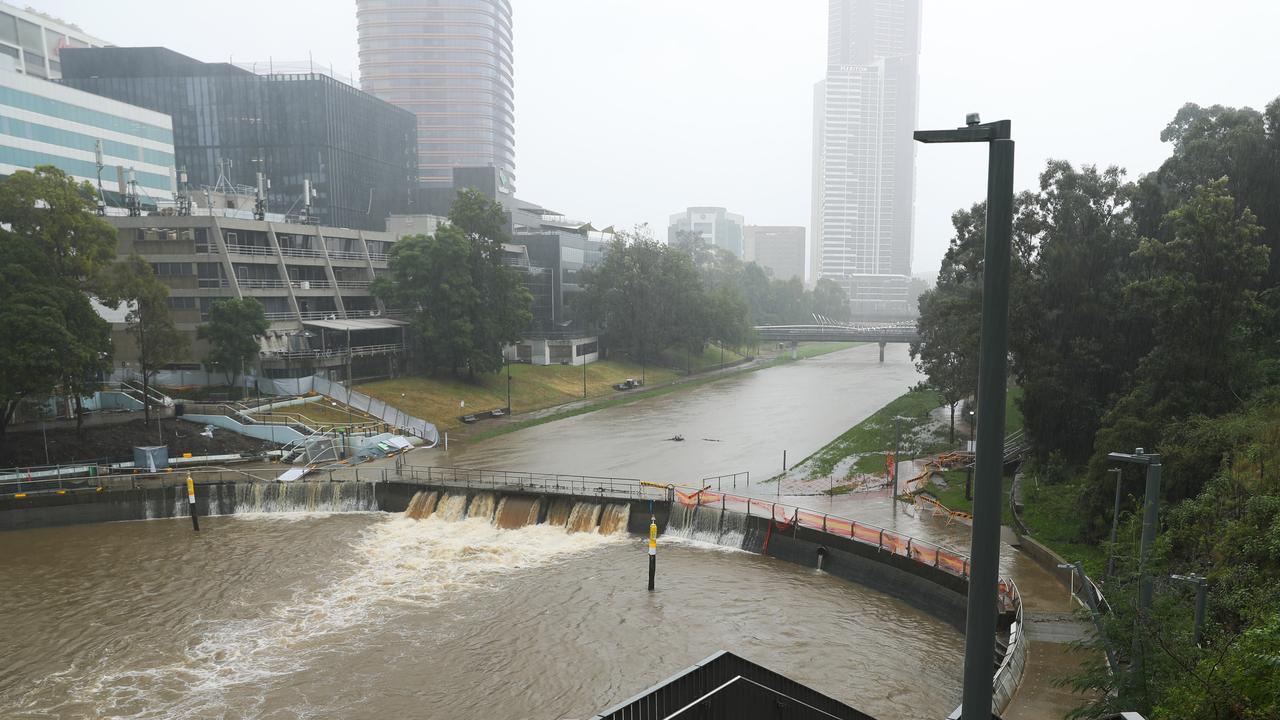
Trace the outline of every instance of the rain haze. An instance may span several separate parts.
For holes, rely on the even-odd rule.
[[[646,224],[664,238],[668,215],[693,205],[722,205],[754,225],[810,225],[813,87],[825,70],[827,2],[807,0],[782,4],[755,0],[515,0],[516,156],[518,194],[599,226]],[[964,3],[925,0],[922,25],[918,126],[924,128],[959,126],[967,112],[980,112],[984,120],[1010,118],[1018,145],[1016,188],[1033,188],[1047,158],[1125,167],[1131,177],[1155,169],[1167,154],[1158,133],[1184,102],[1260,107],[1275,96],[1274,71],[1280,64],[1280,47],[1271,35],[1280,24],[1280,4],[1241,0],[1205,4],[1191,0],[1027,3],[1011,0]],[[261,3],[227,0],[215,10],[200,4],[82,0],[43,0],[32,5],[119,45],[162,45],[205,61],[307,60],[352,78],[358,75],[355,4],[339,0]],[[918,152],[913,272],[934,273],[951,236],[950,213],[981,198],[985,188],[984,147],[952,147]],[[212,23],[235,32],[200,32]],[[187,27],[191,32],[171,32],[160,27]]]

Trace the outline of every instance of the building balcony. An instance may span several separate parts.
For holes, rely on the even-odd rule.
[[[257,256],[274,257],[277,255],[272,248],[264,246],[235,244],[228,243],[227,248],[229,253],[242,255]]]
[[[402,342],[386,344],[310,350],[275,351],[261,355],[265,359],[300,360],[340,359],[344,358],[403,353],[406,347]]]
[[[338,288],[343,289],[366,289],[370,287],[373,281],[368,280],[349,280],[339,279],[336,282]]]
[[[366,259],[364,253],[355,251],[335,250],[330,250],[328,253],[330,260],[355,260],[363,263]]]
[[[318,258],[323,259],[324,255],[320,251],[307,248],[280,247],[280,254],[284,256],[292,257]]]

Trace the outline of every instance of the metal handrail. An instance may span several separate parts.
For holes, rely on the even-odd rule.
[[[383,481],[392,480],[417,484],[492,490],[517,490],[551,494],[608,498],[670,501],[672,486],[634,479],[581,475],[567,475],[531,472],[428,466],[405,465],[391,475],[383,468],[381,475]],[[366,472],[373,476],[377,471],[371,470]],[[357,480],[361,472],[357,469]]]
[[[293,257],[324,258],[323,253],[309,248],[303,248],[281,247],[280,250],[281,255]]]
[[[227,245],[229,253],[254,256],[274,256],[276,253],[271,247],[264,246],[229,243]]]

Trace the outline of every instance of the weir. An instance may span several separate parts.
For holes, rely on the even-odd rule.
[[[433,490],[420,490],[413,495],[403,513],[404,517],[419,520],[436,519],[447,522],[456,522],[468,519],[481,518],[501,529],[513,529],[540,524],[564,527],[567,533],[597,533],[603,535],[626,534],[632,511],[628,503],[599,503],[558,498],[551,501],[546,517],[540,517],[540,510],[544,503],[544,498],[521,495],[496,495],[492,493],[478,493],[470,497],[465,492],[447,492],[437,499],[438,492]]]

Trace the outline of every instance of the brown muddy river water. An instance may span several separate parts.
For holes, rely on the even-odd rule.
[[[382,513],[264,514],[205,518],[197,535],[182,518],[0,533],[0,603],[5,615],[4,651],[0,658],[0,716],[10,718],[83,717],[171,718],[578,718],[605,709],[722,648],[743,655],[883,719],[945,717],[958,701],[962,638],[953,628],[882,594],[813,571],[745,553],[669,538],[660,547],[657,593],[646,592],[647,560],[642,539],[540,525],[501,530],[485,518],[416,520]]]

